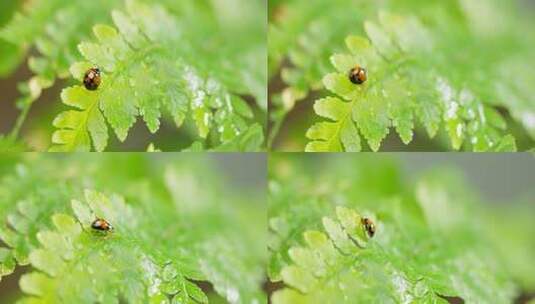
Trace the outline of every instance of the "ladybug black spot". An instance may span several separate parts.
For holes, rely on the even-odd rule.
[[[375,225],[374,224],[372,220],[368,218],[362,218],[362,220],[361,221],[364,228],[370,238],[373,237],[376,231]]]
[[[367,74],[366,69],[363,68],[359,66],[356,67],[351,69],[348,74],[349,80],[353,83],[359,85],[364,83],[367,79]]]
[[[96,90],[99,86],[101,82],[101,77],[100,70],[97,68],[90,68],[85,74],[83,80],[84,85],[87,90],[92,90],[90,91]]]

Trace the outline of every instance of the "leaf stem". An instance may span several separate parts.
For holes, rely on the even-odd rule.
[[[33,100],[29,99],[24,103],[24,105],[21,112],[17,118],[17,119],[14,126],[9,135],[9,139],[15,140],[17,139],[21,128],[26,119],[30,109],[33,103]]]
[[[288,115],[288,111],[284,110],[282,110],[277,116],[276,114],[273,124],[272,128],[270,128],[270,130],[267,144],[269,149],[271,149],[274,141],[278,134],[282,125],[285,120],[286,116]]]

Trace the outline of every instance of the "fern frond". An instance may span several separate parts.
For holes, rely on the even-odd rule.
[[[265,205],[245,204],[236,203],[222,204],[216,191],[210,194],[204,190],[205,179],[192,179],[191,173],[177,170],[167,170],[165,177],[166,184],[168,191],[172,193],[174,203],[179,213],[174,217],[179,219],[195,232],[195,239],[191,247],[195,248],[198,256],[199,269],[214,286],[214,289],[230,303],[266,303],[266,298],[260,287],[264,279],[264,266],[267,258],[265,249],[266,239],[264,223],[266,211]],[[183,190],[186,184],[188,191]],[[195,201],[191,201],[191,197],[195,197]],[[249,227],[247,231],[242,228]]]
[[[17,265],[29,265],[33,270],[21,278],[20,285],[26,296],[21,303],[42,303],[75,302],[84,303],[125,301],[132,303],[171,301],[186,303],[207,303],[207,296],[196,282],[210,283],[215,291],[232,303],[264,302],[261,287],[265,257],[264,242],[260,237],[262,226],[257,224],[265,212],[255,204],[244,204],[222,194],[218,180],[205,165],[196,158],[185,155],[181,166],[165,161],[142,155],[120,156],[88,156],[57,158],[41,156],[24,156],[20,165],[8,164],[17,171],[4,176],[0,182],[0,276],[9,275]],[[113,224],[114,232],[100,233],[90,226],[98,216]],[[111,194],[85,189],[89,185]],[[7,171],[4,163],[0,163],[2,172]],[[129,167],[128,173],[118,168]],[[210,185],[210,192],[205,189],[206,185]],[[202,177],[202,184],[196,179]]]
[[[23,6],[24,12],[17,12],[9,23],[1,30],[0,35],[5,39],[17,45],[23,45],[34,42],[34,39],[45,31],[45,26],[54,12],[62,7],[62,1],[58,0],[44,1],[34,0],[27,3]]]
[[[282,104],[289,112],[297,101],[307,96],[310,90],[317,90],[321,88],[321,79],[329,70],[329,56],[333,51],[332,46],[337,45],[348,35],[355,32],[356,26],[369,11],[369,4],[359,1],[350,2],[337,0],[328,2],[322,1],[297,1],[287,2],[278,6],[278,10],[273,11],[270,16],[271,21],[269,29],[269,62],[271,75],[277,70],[284,59],[288,59],[291,65],[282,67],[281,74],[282,79],[289,86],[281,93],[282,99]],[[349,10],[353,14],[346,14]]]
[[[223,5],[217,1],[145,1],[141,4],[130,1],[43,1],[36,0],[25,3],[25,10],[17,14],[0,32],[0,36],[19,48],[26,50],[35,47],[39,54],[28,59],[28,64],[34,75],[26,82],[20,84],[19,89],[23,95],[17,103],[23,112],[11,134],[16,137],[30,107],[40,96],[43,90],[52,86],[58,78],[69,77],[69,67],[83,59],[90,62],[91,66],[100,65],[106,66],[106,58],[86,54],[77,49],[80,41],[87,41],[91,34],[94,24],[107,23],[112,20],[110,12],[115,9],[130,10],[141,9],[137,16],[125,13],[126,27],[132,26],[133,33],[115,23],[120,33],[117,38],[126,42],[129,49],[139,57],[113,58],[129,71],[122,71],[122,88],[139,85],[138,92],[147,91],[152,84],[141,78],[150,76],[161,85],[152,88],[151,95],[133,99],[128,103],[121,101],[119,106],[99,109],[110,115],[100,115],[93,110],[101,107],[84,108],[76,114],[74,109],[60,114],[56,122],[61,130],[53,136],[53,150],[65,151],[94,149],[100,151],[105,148],[108,138],[105,118],[122,141],[133,120],[132,116],[143,115],[151,132],[159,128],[161,109],[165,109],[179,126],[186,118],[198,126],[200,138],[204,141],[210,131],[210,144],[217,145],[226,143],[250,126],[250,120],[256,119],[249,109],[244,116],[235,115],[233,107],[243,107],[243,96],[254,96],[254,106],[260,107],[258,113],[265,113],[267,106],[267,73],[264,59],[267,55],[265,39],[265,24],[257,21],[266,16],[261,3],[241,0]],[[140,39],[144,45],[156,42],[158,51],[144,54],[129,38]],[[89,47],[109,48],[111,58],[125,50],[116,49],[100,40]],[[173,24],[159,24],[153,20],[161,16]],[[244,10],[245,18],[234,13],[237,8]],[[133,95],[116,92],[123,97],[128,98]],[[141,60],[132,66],[133,60],[137,59]],[[103,68],[109,77],[111,72]],[[206,99],[200,107],[200,99]],[[125,36],[121,30],[126,30]]]
[[[462,100],[469,104],[459,109],[458,120],[445,116],[447,109],[439,89],[429,97],[424,94],[426,90],[418,90],[422,95],[404,99],[431,99],[429,102],[415,100],[394,104],[383,98],[381,88],[374,93],[381,102],[368,102],[362,114],[361,121],[372,111],[379,120],[351,127],[347,119],[326,117],[330,120],[310,129],[311,142],[308,150],[352,151],[361,149],[362,144],[358,137],[359,133],[366,138],[371,149],[376,149],[390,127],[396,128],[403,142],[410,142],[415,128],[433,136],[439,124],[441,144],[448,135],[453,149],[480,151],[510,151],[516,149],[516,140],[521,147],[533,145],[533,101],[528,91],[533,79],[528,70],[533,69],[532,51],[535,41],[532,33],[524,33],[523,28],[532,26],[532,15],[519,13],[517,1],[505,6],[501,1],[486,0],[475,3],[463,0],[446,2],[398,1],[371,2],[358,0],[342,1],[308,1],[296,0],[270,3],[269,56],[270,74],[277,84],[279,75],[284,86],[280,92],[272,92],[272,127],[270,141],[275,137],[286,115],[290,115],[296,101],[317,96],[324,97],[327,84],[322,82],[328,72],[329,58],[334,54],[348,55],[342,50],[345,36],[369,37],[379,53],[391,44],[398,54],[403,53],[410,62],[401,66],[395,66],[403,62],[393,60],[382,65],[391,67],[390,76],[400,75],[407,83],[396,83],[410,92],[415,88],[436,88],[438,79],[443,80],[453,91],[453,96],[459,104],[461,95],[473,100]],[[419,40],[396,26],[405,27],[415,19],[427,33],[429,45],[422,45],[409,49],[403,49],[406,38]],[[376,34],[387,36],[382,46],[369,31],[365,22],[382,10],[396,14],[389,20],[380,20]],[[528,132],[525,137],[516,126],[517,122]],[[483,115],[477,115],[479,103],[484,104]],[[302,129],[300,125],[289,125],[292,130]],[[457,134],[456,127],[465,129]]]
[[[326,88],[338,96],[317,100],[314,107],[317,114],[332,121],[317,123],[307,131],[307,137],[312,140],[306,147],[307,151],[361,151],[359,131],[366,138],[371,150],[377,151],[391,126],[395,128],[403,142],[408,145],[412,140],[416,117],[425,128],[430,137],[434,137],[441,123],[449,135],[453,149],[460,149],[463,144],[475,151],[516,151],[514,137],[503,132],[506,128],[505,120],[493,107],[486,104],[467,86],[457,88],[452,85],[448,75],[429,68],[428,57],[436,52],[433,39],[427,29],[414,17],[405,17],[383,13],[379,16],[380,25],[370,21],[365,22],[365,29],[372,42],[363,37],[351,36],[346,39],[346,44],[351,54],[339,54],[332,56],[331,60],[337,71],[324,77],[323,81]],[[356,66],[364,67],[368,72],[368,80],[361,86],[350,83],[348,76],[349,71]]]
[[[284,283],[284,287],[274,292],[271,299],[274,303],[354,303],[378,301],[388,303],[407,302],[446,303],[445,296],[459,297],[468,302],[510,303],[514,297],[515,287],[502,259],[488,242],[488,236],[481,231],[481,208],[473,203],[473,197],[463,187],[457,175],[438,173],[422,176],[416,184],[403,184],[400,188],[392,187],[396,180],[384,181],[383,175],[392,177],[393,173],[388,166],[381,167],[382,158],[373,160],[362,158],[356,163],[341,158],[340,163],[331,163],[323,170],[315,169],[315,178],[309,178],[305,173],[310,164],[305,159],[299,167],[298,159],[277,159],[270,164],[274,172],[270,182],[270,203],[269,207],[271,264],[267,268],[271,281]],[[375,233],[371,238],[362,221],[363,216],[375,223]],[[371,171],[378,175],[367,179]]]
[[[255,124],[228,142],[212,148],[206,149],[201,142],[194,142],[191,146],[186,149],[182,150],[182,152],[200,152],[204,151],[219,152],[246,151],[253,152],[257,152],[261,151],[262,144],[264,139],[263,136],[263,130],[261,126],[257,124]]]
[[[107,20],[107,12],[121,2],[114,1],[82,1],[78,0],[66,2],[62,1],[35,1],[27,2],[25,12],[16,14],[13,18],[0,32],[0,36],[18,47],[26,51],[33,47],[37,48],[39,55],[28,58],[28,66],[34,74],[28,81],[21,84],[21,92],[30,99],[27,103],[31,103],[39,98],[43,90],[52,86],[57,78],[65,78],[69,75],[68,68],[73,62],[80,59],[76,49],[78,42],[90,35],[90,25]]]
[[[369,300],[394,301],[415,300],[437,302],[440,298],[432,293],[426,292],[430,289],[425,283],[411,282],[399,272],[389,267],[380,268],[382,258],[379,249],[371,255],[367,247],[368,237],[361,223],[361,216],[352,209],[338,207],[336,211],[338,220],[327,217],[322,218],[324,232],[313,230],[305,231],[303,236],[306,243],[305,247],[292,247],[289,251],[289,255],[295,264],[282,268],[281,275],[286,284],[297,290],[287,289],[276,292],[273,296],[273,303],[324,303],[333,302],[348,303],[352,301],[364,301]],[[394,277],[394,279],[382,281],[376,279],[381,276]],[[387,290],[394,291],[389,295],[384,295]],[[367,274],[375,280],[366,279]],[[419,288],[420,296],[415,288]],[[380,224],[378,230],[384,227]],[[358,285],[353,282],[359,281]],[[416,293],[416,297],[411,296]]]
[[[263,135],[263,128],[257,124],[252,126],[244,132],[235,137],[234,139],[215,148],[213,151],[223,152],[240,151],[244,151],[257,152],[261,151],[261,148],[264,140]]]
[[[36,234],[42,247],[32,251],[30,255],[30,264],[41,271],[25,274],[21,279],[21,289],[34,297],[22,300],[22,303],[40,302],[45,303],[68,302],[89,303],[96,301],[115,302],[121,298],[131,303],[140,303],[165,300],[170,297],[188,303],[207,303],[207,297],[198,286],[187,280],[175,262],[166,262],[160,257],[147,254],[143,245],[138,244],[139,240],[133,237],[138,229],[143,229],[143,218],[135,215],[133,210],[119,197],[110,198],[94,192],[86,192],[86,202],[72,201],[72,207],[77,219],[65,214],[56,213],[51,217],[56,230],[43,230]],[[96,217],[107,219],[120,229],[108,236],[99,235],[90,231],[92,222]],[[131,221],[139,218],[141,222]]]
[[[64,183],[59,183],[56,179],[51,177],[47,182],[32,173],[26,165],[18,164],[14,174],[7,175],[2,178],[0,186],[0,197],[2,201],[0,211],[0,238],[4,243],[10,247],[11,256],[16,259],[17,263],[21,265],[28,265],[28,256],[30,251],[38,245],[35,239],[31,237],[38,231],[49,224],[48,218],[54,210],[63,210],[64,207],[58,203],[68,201],[68,196],[73,193],[71,188]],[[40,187],[35,187],[36,183],[40,184]],[[44,167],[42,172],[47,171]]]
[[[99,39],[99,43],[86,42],[79,45],[80,51],[88,61],[75,63],[70,70],[76,79],[81,80],[88,68],[95,66],[103,69],[101,86],[95,91],[88,91],[82,86],[76,86],[65,89],[62,93],[62,100],[65,104],[79,108],[61,113],[53,123],[59,130],[54,133],[52,140],[56,145],[51,148],[55,151],[90,150],[92,141],[94,149],[101,152],[107,146],[108,134],[106,120],[115,132],[120,141],[124,141],[138,114],[142,116],[152,134],[158,130],[163,109],[172,116],[177,126],[182,124],[188,114],[195,120],[200,138],[206,138],[212,129],[217,135],[221,144],[229,141],[248,128],[246,118],[251,116],[248,106],[240,97],[230,92],[218,78],[225,79],[225,75],[203,75],[192,64],[184,61],[179,48],[182,42],[177,20],[162,8],[146,6],[130,1],[128,7],[128,15],[115,10],[112,17],[118,29],[99,25],[94,27],[95,36]]]

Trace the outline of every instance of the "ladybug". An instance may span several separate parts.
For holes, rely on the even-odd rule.
[[[367,74],[366,69],[363,68],[359,66],[356,66],[349,71],[348,76],[350,81],[354,84],[355,84],[359,85],[364,83],[367,79]]]
[[[371,219],[367,218],[362,218],[361,220],[362,226],[363,224],[364,229],[367,233],[370,238],[373,237],[376,231],[375,225]]]
[[[91,224],[91,228],[92,228],[99,231],[109,232],[113,231],[114,228],[113,227],[109,222],[104,219],[100,218],[98,218]]]
[[[87,90],[89,90],[93,91],[97,89],[101,82],[101,74],[99,68],[90,68],[85,74],[83,80],[84,85]]]

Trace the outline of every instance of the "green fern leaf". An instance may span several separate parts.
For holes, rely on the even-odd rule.
[[[15,269],[16,263],[15,259],[12,254],[11,251],[5,248],[0,248],[0,282],[2,277],[12,273]]]
[[[33,102],[39,98],[43,90],[52,86],[58,78],[69,77],[69,67],[84,65],[86,59],[92,66],[99,65],[107,75],[111,77],[111,64],[120,63],[121,76],[112,78],[123,90],[113,95],[104,95],[117,103],[80,105],[59,115],[54,123],[59,130],[53,137],[52,151],[94,150],[101,151],[107,146],[108,136],[107,123],[111,126],[119,139],[123,140],[137,116],[142,116],[152,134],[159,129],[162,116],[169,116],[179,127],[186,120],[196,125],[202,141],[211,133],[209,142],[215,146],[229,142],[238,134],[247,129],[256,118],[241,98],[252,96],[261,113],[267,110],[266,69],[261,67],[266,56],[265,40],[262,35],[265,25],[259,22],[265,14],[259,2],[241,1],[223,5],[217,1],[146,1],[141,5],[133,1],[87,1],[77,0],[68,2],[56,1],[31,1],[25,4],[24,9],[0,30],[0,37],[24,52],[35,47],[39,55],[29,56],[28,65],[34,75],[18,87],[23,95],[18,103],[22,112],[11,134],[16,137]],[[12,52],[1,57],[6,67],[19,63],[12,60]],[[117,35],[108,27],[93,24],[108,23],[114,19]],[[246,18],[238,17],[234,13],[237,7],[245,11]],[[98,42],[79,42],[89,40],[92,28]],[[143,53],[152,42],[158,45],[153,51]],[[237,37],[241,37],[238,43],[227,43]],[[123,91],[135,85],[130,95]],[[150,82],[146,78],[153,78],[157,86]],[[127,58],[117,58],[127,54],[132,55]],[[144,93],[138,97],[131,97],[138,93]],[[126,103],[123,98],[132,98]],[[81,79],[77,73],[75,79]]]
[[[331,46],[336,44],[355,31],[355,24],[367,14],[370,4],[365,4],[360,1],[351,2],[335,0],[330,2],[320,1],[287,1],[278,5],[278,8],[270,13],[269,42],[269,61],[271,74],[278,70],[285,57],[291,62],[291,66],[283,66],[281,70],[281,77],[288,86],[281,94],[284,108],[289,111],[297,101],[305,97],[309,91],[321,88],[321,80],[324,75],[329,72],[329,56],[332,51]],[[346,14],[347,11],[355,12],[352,14]],[[270,5],[277,6],[270,1]]]
[[[314,168],[315,176],[321,175],[321,182],[307,174],[310,164],[306,159],[276,158],[271,164],[269,219],[270,235],[269,246],[271,257],[268,272],[271,281],[284,284],[271,297],[272,303],[346,303],[378,301],[388,303],[404,302],[447,303],[445,296],[462,298],[466,302],[510,303],[516,294],[513,281],[493,247],[489,247],[488,235],[482,233],[482,207],[473,204],[472,194],[467,192],[458,176],[442,172],[422,176],[416,184],[400,184],[391,166],[384,164],[384,158],[374,159],[363,157],[356,163],[344,158],[337,162],[329,162],[324,170]],[[375,232],[372,237],[362,221],[363,216],[375,223]]]
[[[73,200],[73,208],[79,222],[69,215],[55,213],[52,218],[56,230],[41,231],[36,235],[42,247],[31,252],[30,257],[31,264],[41,271],[25,274],[21,279],[21,287],[23,291],[39,298],[43,303],[70,302],[117,301],[119,295],[132,304],[166,299],[166,294],[174,295],[179,294],[184,303],[207,303],[206,296],[196,285],[186,279],[183,273],[177,271],[176,264],[171,263],[161,264],[157,257],[146,254],[142,246],[138,245],[136,240],[131,237],[140,223],[132,222],[133,212],[120,198],[115,197],[111,199],[94,192],[86,192],[86,204]],[[107,236],[91,233],[90,226],[95,216],[108,219],[123,230]],[[35,298],[30,298],[21,302],[33,303]]]
[[[24,13],[16,13],[10,22],[2,29],[1,34],[4,39],[20,45],[33,42],[35,38],[43,32],[50,16],[53,15],[54,11],[61,7],[62,1],[56,0],[50,1],[34,1],[26,7]]]
[[[54,124],[59,130],[53,135],[54,151],[89,150],[91,140],[96,151],[102,151],[107,145],[108,133],[105,121],[109,123],[120,141],[124,141],[137,116],[142,116],[149,130],[153,133],[158,130],[164,108],[174,119],[179,127],[189,113],[194,120],[200,137],[204,139],[213,128],[218,133],[220,142],[224,143],[230,141],[247,128],[246,117],[250,117],[250,111],[240,98],[228,92],[224,85],[213,77],[204,77],[192,66],[183,61],[176,50],[180,37],[177,21],[162,8],[154,8],[129,1],[129,15],[116,11],[111,14],[118,29],[106,26],[94,26],[94,32],[100,43],[83,42],[79,47],[80,51],[89,62],[79,62],[72,66],[71,71],[76,79],[81,80],[86,70],[93,65],[102,68],[102,85],[95,91],[88,91],[82,86],[76,86],[63,90],[62,99],[65,104],[78,107],[80,111],[67,111],[57,117]]]
[[[7,173],[0,181],[0,277],[10,274],[17,265],[28,265],[33,269],[21,278],[20,285],[26,296],[21,303],[46,303],[69,302],[91,303],[101,301],[114,303],[123,300],[134,303],[170,301],[185,303],[207,303],[207,295],[196,282],[201,281],[211,284],[217,293],[232,303],[264,302],[260,286],[263,278],[262,265],[265,261],[264,242],[258,238],[262,228],[257,225],[264,211],[255,204],[243,204],[237,200],[222,204],[222,197],[218,180],[202,162],[185,156],[187,165],[180,168],[142,155],[94,157],[89,155],[59,159],[42,156],[19,156],[22,163],[16,166],[14,160],[1,165],[3,174],[9,166],[16,172]],[[97,217],[104,218],[114,226],[114,232],[100,233],[90,226]],[[88,184],[113,192],[120,191],[125,197],[114,194],[109,195],[85,189]],[[200,172],[210,173],[202,175],[202,186],[195,175]],[[154,171],[146,169],[155,165],[161,167]],[[202,187],[211,184],[210,192]],[[118,170],[128,166],[130,171]],[[245,234],[240,231],[247,227]]]
[[[230,141],[210,149],[206,149],[201,142],[196,142],[186,149],[182,150],[182,152],[200,152],[204,151],[221,152],[243,151],[256,152],[261,151],[261,147],[263,142],[263,130],[261,126],[257,124],[253,124],[252,126],[240,134]]]
[[[356,135],[365,136],[371,149],[385,136],[385,130],[395,129],[404,143],[411,142],[413,133],[426,131],[432,139],[439,130],[439,145],[446,146],[446,137],[450,137],[451,148],[478,151],[495,151],[505,146],[514,151],[509,133],[513,132],[521,147],[532,145],[532,139],[522,135],[515,123],[521,124],[531,138],[533,127],[533,103],[529,90],[532,79],[533,46],[535,41],[532,34],[518,35],[531,21],[529,14],[520,14],[517,5],[504,5],[500,1],[486,0],[476,4],[463,0],[441,3],[414,1],[382,2],[350,1],[293,0],[269,3],[269,70],[274,84],[282,81],[283,89],[271,89],[273,114],[270,118],[273,123],[270,136],[271,143],[287,115],[299,115],[292,110],[296,101],[307,98],[325,97],[327,85],[321,81],[329,71],[329,60],[333,54],[345,55],[343,49],[344,38],[351,34],[369,38],[374,43],[372,48],[390,55],[403,54],[404,58],[381,65],[392,68],[385,75],[394,77],[398,75],[405,81],[393,81],[389,89],[397,92],[396,86],[412,94],[409,98],[389,97],[390,103],[380,96],[383,108],[370,100],[359,113],[365,119],[380,109],[378,121],[368,122],[363,126],[357,121],[357,132],[348,139],[349,151],[353,150]],[[349,128],[344,120],[334,126],[329,123],[311,130],[311,139],[309,150],[344,149],[344,144],[339,137],[342,127]],[[462,95],[475,99],[459,107],[458,120],[446,116],[450,103],[442,101],[444,96],[437,87],[439,78],[451,88],[454,99],[459,103]],[[415,18],[379,13],[379,22],[364,22],[382,10],[403,14],[414,14]],[[284,143],[293,147],[303,139],[294,139]],[[302,128],[298,123],[288,127],[296,132]],[[484,104],[483,115],[479,114],[478,103]],[[425,41],[428,35],[428,44],[414,44],[416,40]],[[500,113],[499,121],[493,121],[495,116],[497,109]],[[376,75],[381,82],[387,82],[383,75]],[[382,94],[382,85],[376,90]]]
[[[89,35],[88,25],[107,20],[107,12],[120,3],[113,1],[82,1],[78,0],[66,2],[55,1],[33,1],[27,4],[26,9],[23,13],[17,13],[12,19],[0,32],[0,36],[19,48],[26,52],[34,45],[40,55],[31,55],[28,60],[28,66],[34,74],[28,81],[21,83],[22,88],[21,92],[30,98],[30,104],[39,98],[43,90],[52,86],[57,78],[65,78],[69,75],[68,68],[74,61],[81,59],[77,53],[76,46],[79,40],[85,38]],[[79,12],[87,12],[80,15]]]
[[[47,225],[46,217],[52,212],[54,203],[63,201],[67,199],[67,195],[71,193],[69,187],[60,184],[55,180],[51,180],[47,183],[43,182],[40,188],[29,191],[39,179],[35,176],[29,173],[27,167],[23,165],[19,165],[15,174],[6,176],[2,179],[2,183],[0,189],[0,196],[2,199],[2,207],[0,211],[0,218],[7,220],[0,225],[0,239],[11,248],[11,257],[15,258],[18,264],[24,265],[28,264],[28,256],[30,251],[37,246],[36,241],[27,235],[33,235],[40,229]]]
[[[434,137],[441,122],[449,135],[453,149],[460,149],[464,142],[475,151],[484,151],[507,148],[516,150],[514,144],[510,145],[511,135],[503,135],[503,131],[506,127],[504,120],[493,108],[481,102],[468,88],[454,89],[446,77],[435,72],[426,70],[426,63],[418,59],[432,51],[434,43],[427,29],[414,17],[404,17],[382,13],[379,17],[381,25],[369,21],[365,23],[365,29],[372,42],[363,37],[349,36],[345,42],[351,54],[337,54],[330,58],[337,72],[326,75],[323,81],[326,88],[341,98],[321,99],[316,102],[315,110],[318,115],[332,120],[332,122],[322,122],[311,127],[306,136],[313,141],[307,145],[306,151],[359,151],[359,131],[366,139],[373,152],[378,150],[390,127],[394,127],[405,145],[412,141],[416,117],[426,129],[430,137]],[[350,70],[357,66],[364,67],[368,72],[368,80],[361,86],[351,83],[347,76]]]

